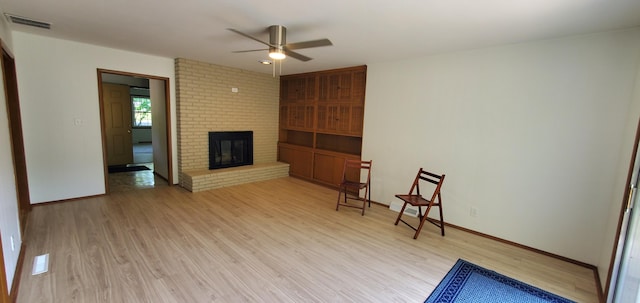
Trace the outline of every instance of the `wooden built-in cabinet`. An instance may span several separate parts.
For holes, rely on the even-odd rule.
[[[280,76],[280,117],[278,153],[279,161],[290,163],[290,175],[315,181],[336,187],[340,180],[345,159],[360,159],[362,140],[366,78],[366,65],[348,68],[293,75]]]

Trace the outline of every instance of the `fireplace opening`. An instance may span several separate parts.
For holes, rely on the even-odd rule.
[[[253,164],[253,131],[234,131],[232,132],[209,132],[209,169],[216,169],[240,166]]]

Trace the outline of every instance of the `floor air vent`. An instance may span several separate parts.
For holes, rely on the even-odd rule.
[[[417,217],[418,215],[418,207],[410,206],[412,205],[407,205],[403,213],[410,216]],[[402,207],[404,203],[401,201],[392,201],[389,206],[389,209],[396,212],[399,212]]]
[[[23,17],[9,14],[5,13],[5,15],[10,22],[15,24],[19,24],[29,26],[45,29],[49,29],[51,28],[51,24],[46,22],[39,21]]]

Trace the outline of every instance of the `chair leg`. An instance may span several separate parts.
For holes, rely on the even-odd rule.
[[[441,234],[443,236],[445,236],[444,223],[443,219],[443,215],[442,204],[440,200],[439,207],[440,220]]]
[[[407,202],[404,202],[403,207],[401,209],[395,222],[394,225],[398,225],[398,224],[405,209],[406,208]]]
[[[425,212],[425,214],[421,216],[420,221],[420,223],[414,235],[413,239],[417,239],[418,236],[423,226],[425,221],[427,220],[429,212],[431,207],[429,206]]]
[[[367,201],[367,196],[368,188],[366,188],[365,191],[364,195],[362,199],[363,204],[362,207],[362,215],[364,215],[366,205]]]
[[[336,211],[338,211],[340,205],[340,201],[342,192],[342,187],[339,187],[338,192],[338,197],[336,205]]]

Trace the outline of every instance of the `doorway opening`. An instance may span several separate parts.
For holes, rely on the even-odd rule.
[[[107,193],[172,185],[172,177],[169,102],[169,82],[167,78],[108,70],[98,69],[98,80],[105,172],[105,187]]]

